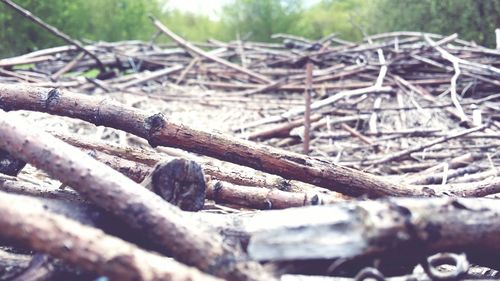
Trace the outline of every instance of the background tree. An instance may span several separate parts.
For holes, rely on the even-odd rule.
[[[222,23],[227,32],[235,38],[237,33],[243,36],[249,33],[252,40],[265,41],[271,41],[271,34],[284,32],[287,33],[292,32],[296,29],[297,20],[301,17],[303,9],[301,3],[303,1],[295,0],[235,0],[224,7],[222,17]]]
[[[495,28],[500,28],[500,0],[421,0],[417,1],[411,0],[375,0],[369,16],[371,22],[369,32],[374,33],[389,31],[400,30],[423,31],[447,35],[457,32],[462,39],[473,40],[480,44],[484,44],[493,47],[495,40],[495,36],[494,32]]]
[[[361,39],[363,35],[362,31],[366,31],[366,18],[367,8],[371,6],[370,2],[362,0],[324,0],[312,6],[303,12],[302,17],[298,20],[298,24],[296,29],[296,33],[313,39],[319,39],[335,32],[341,38],[355,41]]]

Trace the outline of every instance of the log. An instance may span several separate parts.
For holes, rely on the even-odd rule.
[[[175,261],[140,249],[132,244],[106,234],[100,230],[83,225],[59,215],[53,214],[44,210],[42,205],[25,198],[0,192],[0,212],[4,215],[0,216],[1,237],[14,240],[28,245],[31,249],[46,252],[67,262],[93,272],[107,276],[114,280],[221,280],[202,273],[194,268],[190,268]]]
[[[388,198],[371,201],[354,201],[325,206],[313,206],[229,216],[220,216],[203,214],[204,219],[224,232],[233,234],[243,241],[249,238],[248,252],[252,258],[259,260],[296,260],[349,258],[388,255],[404,252],[413,254],[417,259],[418,255],[426,256],[435,251],[478,251],[485,254],[500,250],[500,226],[497,219],[500,214],[500,206],[497,200],[478,198]]]
[[[23,122],[4,112],[0,112],[0,146],[14,155],[47,172],[65,184],[70,186],[91,202],[115,215],[136,229],[147,230],[145,234],[160,247],[160,251],[169,252],[177,259],[190,265],[194,265],[206,272],[231,280],[274,280],[258,264],[248,260],[239,250],[225,244],[222,237],[216,233],[208,226],[195,219],[191,219],[183,212],[114,170],[108,166],[96,161],[86,154],[46,133],[39,132],[31,125]],[[221,266],[222,261],[225,266]]]
[[[270,173],[279,175],[288,179],[294,179],[350,195],[370,194],[375,196],[388,195],[402,195],[413,196],[424,195],[421,189],[413,189],[408,186],[389,182],[379,177],[353,169],[340,166],[331,162],[281,150],[215,133],[210,133],[194,130],[188,127],[170,122],[161,114],[151,114],[105,99],[75,94],[64,90],[0,84],[0,107],[5,110],[32,110],[81,119],[99,125],[103,125],[126,131],[148,140],[151,145],[171,146],[202,154]]]

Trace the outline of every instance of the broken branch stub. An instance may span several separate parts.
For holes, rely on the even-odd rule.
[[[182,159],[173,159],[173,160],[157,164],[152,171],[141,184],[147,188],[153,191],[167,201],[186,211],[198,211],[203,208],[206,195],[206,185],[204,175],[200,165],[193,161]]]

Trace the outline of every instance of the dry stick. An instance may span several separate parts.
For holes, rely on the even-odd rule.
[[[51,55],[46,55],[48,56],[29,58],[31,57],[20,57],[1,59],[0,62],[0,67],[9,67],[19,65],[36,63],[41,62],[51,61],[55,60],[55,57]]]
[[[341,91],[325,99],[313,102],[311,105],[311,110],[315,110],[331,104],[337,102],[337,101],[347,97],[352,97],[364,94],[375,92],[385,92],[394,90],[390,87],[384,87],[381,85],[385,76],[387,72],[387,66],[383,65],[380,70],[376,83],[372,86],[351,90]],[[273,123],[288,119],[297,115],[303,114],[305,110],[303,106],[291,109],[286,112],[279,115],[269,117],[249,123],[237,129],[237,131],[251,128],[270,123]]]
[[[132,244],[106,234],[100,230],[84,225],[60,215],[53,214],[44,210],[43,205],[23,197],[0,192],[0,226],[2,230],[0,236],[24,243],[34,250],[46,252],[67,262],[93,272],[104,275],[114,280],[220,280],[179,263],[174,260],[144,251]]]
[[[308,205],[319,205],[328,204],[345,201],[346,200],[338,196],[316,192],[287,192],[271,186],[259,186],[261,187],[236,185],[229,183],[215,180],[211,180],[207,186],[206,194],[208,199],[211,199],[217,202],[228,203],[258,209],[278,209],[305,206]],[[137,182],[142,182],[141,185],[159,194],[166,200],[184,210],[197,211],[203,207],[203,202],[197,202],[200,204],[194,204],[196,199],[201,198],[198,192],[194,192],[192,186],[190,191],[183,186],[179,187],[173,184],[166,182],[155,183],[151,180],[154,176],[156,169],[142,165],[139,165],[135,162],[126,160],[118,157],[97,153],[97,155],[93,155],[96,159],[104,163],[128,177]],[[177,192],[176,197],[164,196],[164,194],[175,188],[187,190],[186,191]],[[181,160],[164,161],[162,165],[175,162]],[[165,175],[165,171],[163,171],[163,180],[170,180]],[[186,178],[183,183],[187,186]]]
[[[281,124],[268,128],[258,131],[251,133],[248,135],[243,135],[242,138],[252,140],[264,140],[277,137],[285,137],[289,136],[291,130],[304,124],[302,119],[297,120]],[[310,117],[310,122],[314,122],[318,121],[324,116],[317,114]]]
[[[232,69],[249,76],[255,79],[260,82],[267,84],[273,82],[265,76],[253,72],[247,69],[235,64],[229,62],[221,58],[212,55],[207,53],[201,49],[193,45],[170,30],[158,20],[153,17],[150,17],[156,27],[165,34],[173,40],[179,45],[197,55],[220,64],[228,68]]]
[[[424,99],[429,101],[435,104],[438,103],[438,100],[428,92],[419,87],[414,86],[413,84],[408,81],[397,75],[393,75],[394,79],[411,90],[421,95]],[[446,111],[457,118],[461,120],[461,116],[459,112],[450,108],[445,108]]]
[[[316,193],[308,193],[302,192],[298,193],[292,192],[288,192],[277,189],[269,189],[247,186],[240,186],[218,181],[209,181],[207,189],[207,198],[219,202],[234,204],[251,208],[268,210],[269,209],[280,209],[313,205],[321,205],[341,202],[345,200],[339,198]]]
[[[179,85],[184,79],[187,74],[200,60],[197,56],[195,59],[194,57],[191,61],[185,68],[181,73],[174,84]],[[158,32],[160,32],[159,30]]]
[[[135,85],[143,83],[148,81],[157,79],[163,76],[179,71],[185,67],[182,65],[175,65],[173,66],[168,68],[162,69],[148,73],[145,75],[139,78],[132,80],[128,82],[119,84],[115,86],[117,88],[123,90]]]
[[[91,202],[117,216],[134,228],[143,230],[148,237],[164,251],[171,253],[176,259],[197,267],[206,272],[231,280],[274,280],[271,276],[265,273],[259,265],[250,261],[236,249],[225,244],[222,237],[211,230],[209,226],[189,217],[183,212],[114,170],[110,167],[95,160],[86,154],[46,133],[40,132],[27,123],[22,122],[5,112],[0,112],[0,146],[36,167],[40,168],[74,189]],[[104,108],[101,108],[101,118],[106,115]]]
[[[83,58],[85,54],[84,52],[80,52],[77,56],[63,67],[57,71],[57,72],[50,76],[51,79],[54,80],[58,80],[59,77],[69,71]]]
[[[420,151],[430,147],[450,140],[456,138],[478,131],[488,128],[489,124],[484,124],[484,125],[477,127],[460,131],[449,135],[444,137],[439,138],[433,141],[405,150],[394,153],[383,158],[378,160],[368,161],[364,162],[364,164],[369,165],[376,165],[384,163],[404,157],[409,155],[412,153]]]
[[[91,52],[84,47],[80,42],[71,38],[67,35],[63,33],[56,28],[46,23],[36,16],[29,11],[24,9],[15,3],[9,0],[0,0],[5,4],[10,7],[23,16],[29,19],[52,33],[65,41],[69,44],[73,45],[78,49],[85,53],[91,57],[95,60],[100,70],[104,72],[105,68],[103,64],[96,55]]]
[[[40,281],[53,280],[55,276],[56,272],[56,260],[45,254],[36,253],[33,257],[30,262],[29,267],[20,274],[13,279],[8,279],[11,281]]]
[[[348,132],[353,136],[358,138],[363,142],[369,145],[373,145],[373,141],[368,138],[357,131],[356,130],[345,123],[341,123],[341,127]]]
[[[456,183],[444,185],[439,185],[435,187],[431,185],[426,186],[432,190],[436,190],[438,194],[452,194],[456,196],[467,197],[483,197],[488,195],[500,193],[500,177],[493,175],[494,177],[480,181],[476,182],[460,183]]]
[[[259,209],[277,209],[313,205],[332,204],[330,203],[345,201],[346,198],[333,194],[325,194],[318,192],[297,191],[293,192],[284,191],[279,189],[289,189],[286,184],[279,185],[244,186],[215,180],[211,180],[207,187],[207,198],[219,202],[229,203]],[[191,191],[184,187],[178,187],[174,184],[166,182],[169,178],[165,176],[167,170],[158,173],[163,181],[159,183],[152,180],[157,169],[163,165],[176,162],[182,162],[182,159],[170,159],[158,164],[153,168],[115,156],[111,156],[101,152],[92,151],[90,155],[99,161],[104,163],[121,173],[142,185],[160,195],[167,201],[186,210],[197,211],[203,207],[203,202],[198,202],[192,199],[197,199],[201,198],[199,192],[193,192],[197,189],[190,185]],[[173,189],[183,189],[187,190],[184,193],[178,192],[175,197],[167,196],[163,195]],[[186,176],[188,169],[181,169],[184,185],[188,186],[187,176]],[[170,173],[173,173],[174,169],[170,169]]]
[[[427,42],[432,46],[440,53],[442,57],[450,61],[453,65],[455,72],[451,80],[450,88],[451,98],[453,103],[457,109],[460,116],[461,121],[467,122],[468,119],[460,104],[458,100],[456,87],[458,78],[461,72],[460,69],[459,62],[458,58],[452,55],[448,52],[439,46],[427,36],[424,36]]]
[[[306,65],[306,89],[304,92],[305,103],[304,118],[303,149],[303,153],[307,155],[309,154],[310,131],[311,121],[311,103],[312,81],[313,63],[309,60]]]
[[[496,42],[496,50],[500,50],[500,30],[498,27],[496,30],[495,28]]]
[[[477,160],[479,160],[485,156],[479,153],[466,153],[466,154],[455,157],[445,162],[450,169],[461,168],[459,167],[467,166]],[[411,184],[420,179],[425,178],[430,175],[435,173],[443,168],[443,163],[439,163],[441,164],[434,165],[424,170],[412,174],[404,179],[404,181]]]

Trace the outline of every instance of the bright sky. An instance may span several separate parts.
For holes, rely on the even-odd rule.
[[[218,18],[218,14],[220,14],[222,6],[233,1],[231,0],[168,0],[165,9],[173,8],[178,9],[185,11],[189,11],[194,13],[207,15],[213,18]],[[311,5],[320,1],[321,0],[303,0],[304,5],[307,6]]]

